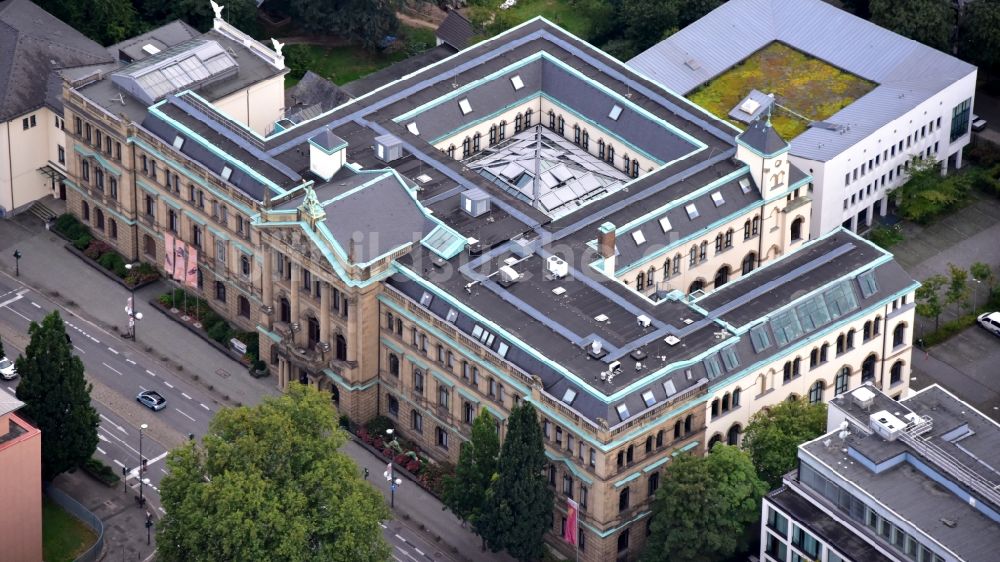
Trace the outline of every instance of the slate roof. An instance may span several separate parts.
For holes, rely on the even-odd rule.
[[[350,96],[355,98],[360,97],[410,74],[440,61],[454,54],[454,50],[447,46],[441,45],[427,50],[421,53],[402,60],[368,75],[343,85],[341,89]]]
[[[787,149],[789,145],[775,130],[771,125],[769,117],[763,116],[752,122],[746,130],[737,136],[737,142],[755,150],[757,152],[766,156],[770,156]]]
[[[286,114],[295,121],[294,116],[313,117],[349,101],[351,97],[348,93],[332,82],[311,71],[307,71],[298,83],[285,91],[285,102]]]
[[[850,127],[845,130],[829,130],[814,126],[791,141],[791,154],[812,160],[827,161],[894,119],[899,117],[956,81],[977,71],[975,67],[949,55],[880,27],[820,0],[730,0],[695,22],[630,60],[628,65],[677,92],[687,94],[772,42],[777,41],[878,84],[876,88],[829,118],[827,122]]]
[[[6,121],[41,107],[48,101],[55,98],[47,92],[55,90],[59,80],[50,75],[60,69],[112,62],[112,58],[104,48],[28,0],[0,0],[0,61],[0,121]]]
[[[108,52],[118,60],[124,63],[128,63],[140,60],[150,55],[142,49],[146,45],[151,45],[162,51],[202,34],[199,31],[181,20],[175,20],[142,34],[107,47]]]
[[[456,10],[450,10],[445,18],[439,26],[435,33],[436,37],[457,50],[461,50],[469,46],[471,38],[475,35],[475,31],[470,21],[464,16]]]

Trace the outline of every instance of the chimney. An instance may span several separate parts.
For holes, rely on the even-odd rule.
[[[346,161],[346,154],[347,142],[336,135],[329,129],[325,129],[308,140],[309,145],[310,171],[327,182],[339,171]]]
[[[599,227],[598,236],[598,251],[603,260],[604,267],[603,268],[605,274],[610,277],[614,277],[616,262],[616,228],[614,224],[610,222],[605,222]]]

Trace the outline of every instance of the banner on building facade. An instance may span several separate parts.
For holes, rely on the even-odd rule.
[[[168,232],[164,232],[164,271],[173,279],[174,265],[174,261],[175,251],[174,253],[175,240],[174,236]]]
[[[187,260],[183,282],[187,286],[196,289],[198,288],[198,249],[195,247],[188,247],[186,252]]]
[[[566,522],[563,535],[563,539],[569,544],[573,545],[577,545],[578,529],[578,503],[570,499],[567,499],[567,513]]]

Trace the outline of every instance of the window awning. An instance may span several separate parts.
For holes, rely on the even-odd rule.
[[[41,174],[49,178],[54,181],[61,181],[67,177],[66,175],[56,168],[48,164],[38,169]]]

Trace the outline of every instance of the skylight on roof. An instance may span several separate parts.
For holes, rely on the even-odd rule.
[[[222,170],[220,174],[223,179],[228,181],[230,178],[233,170],[227,165]]]
[[[575,399],[577,395],[576,391],[570,388],[567,388],[561,400],[568,405],[572,405],[572,404]]]
[[[863,298],[869,298],[877,292],[878,288],[873,269],[860,274],[857,278],[858,282]]]
[[[798,318],[794,311],[789,309],[774,315],[771,321],[772,328],[776,339],[779,345],[783,346],[794,340],[801,336],[803,332],[802,327]]]
[[[471,105],[467,98],[463,98],[463,99],[459,101],[459,106],[461,111],[463,115],[469,114],[472,110]]]
[[[500,342],[498,348],[497,353],[501,358],[505,358],[507,353],[509,350],[509,345],[504,342]]]
[[[642,231],[637,229],[631,233],[633,239],[637,245],[641,245],[646,242],[646,240]]]
[[[739,181],[740,188],[745,194],[749,193],[751,188],[750,181],[748,178],[744,178]]]
[[[848,281],[843,281],[824,291],[824,296],[829,308],[830,315],[834,319],[838,318],[856,309],[858,306],[855,295],[851,286]]]
[[[415,135],[420,135],[419,130],[416,123],[412,122],[408,124],[407,123],[406,127],[409,132]]]
[[[177,135],[173,141],[172,146],[176,149],[180,150],[182,147],[185,141],[184,137]]]
[[[734,346],[730,346],[722,350],[720,353],[723,363],[728,371],[732,371],[738,367],[740,363],[738,355]]]
[[[420,304],[423,306],[429,306],[433,299],[433,295],[426,291],[424,291],[420,299]]]
[[[690,219],[692,220],[698,217],[699,213],[694,203],[686,205],[685,210]]]
[[[644,402],[647,407],[652,407],[656,402],[654,394],[652,390],[648,390],[642,393],[642,397]]]
[[[668,398],[676,394],[676,388],[672,380],[667,380],[663,385],[667,398]]]
[[[630,417],[630,414],[627,405],[623,403],[616,406],[616,410],[620,420],[624,421]]]
[[[458,312],[453,308],[450,308],[446,316],[446,321],[451,323],[455,322],[458,316]]]
[[[722,370],[717,356],[711,356],[704,361],[708,377],[710,380],[714,379],[718,377],[722,374]]]
[[[711,196],[712,200],[716,207],[722,206],[725,202],[721,192],[713,192]]]
[[[524,83],[519,75],[514,75],[510,80],[513,87],[515,91],[522,89],[524,87]]]
[[[609,114],[609,118],[616,121],[618,120],[624,108],[616,104],[614,105]]]
[[[766,325],[763,323],[750,329],[750,339],[755,352],[759,353],[765,350],[771,346],[770,338],[766,330]]]
[[[659,223],[663,232],[665,233],[671,230],[672,226],[667,215],[659,219]]]

